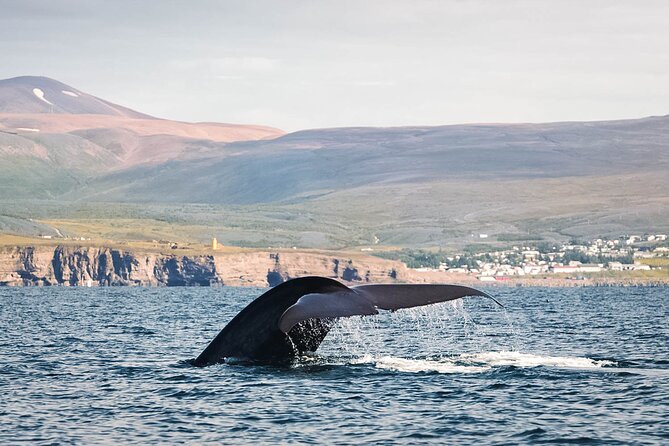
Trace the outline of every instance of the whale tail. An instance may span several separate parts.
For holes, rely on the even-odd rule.
[[[483,292],[469,287],[454,285],[440,285],[380,284],[355,286],[350,288],[335,280],[321,277],[304,277],[287,281],[271,289],[253,301],[229,322],[193,362],[198,367],[222,362],[227,358],[241,358],[253,360],[273,361],[287,359],[311,351],[315,351],[327,335],[336,318],[360,315],[377,315],[379,309],[394,310],[444,302],[467,296],[481,296],[489,298],[500,305],[495,299]]]

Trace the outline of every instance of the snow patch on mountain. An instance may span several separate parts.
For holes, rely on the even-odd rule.
[[[34,94],[37,98],[50,105],[54,105],[54,104],[47,100],[44,96],[44,92],[39,88],[34,88],[33,91]]]

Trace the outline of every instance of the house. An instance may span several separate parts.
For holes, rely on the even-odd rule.
[[[633,263],[635,264],[621,264],[622,270],[649,270],[651,269],[650,265],[638,263]]]
[[[633,235],[634,236],[630,236],[626,241],[627,246],[628,245],[631,245],[641,240],[641,238],[642,237]]]
[[[578,267],[578,271],[581,272],[599,272],[603,269],[602,265],[594,264],[583,264],[579,266]]]
[[[535,250],[526,250],[522,252],[524,258],[525,258],[529,260],[531,259],[535,259],[540,256],[540,252]]]
[[[553,273],[571,273],[578,272],[578,266],[572,265],[554,265],[552,268]]]
[[[620,262],[609,262],[608,264],[608,268],[612,271],[623,271],[623,264]]]

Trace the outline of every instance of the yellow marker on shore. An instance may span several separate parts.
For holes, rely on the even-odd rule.
[[[212,243],[212,248],[213,250],[217,250],[218,246],[218,243],[216,238],[213,238]]]

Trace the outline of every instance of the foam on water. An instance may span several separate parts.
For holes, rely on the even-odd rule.
[[[541,366],[567,368],[599,368],[605,366],[612,366],[616,363],[606,360],[595,360],[585,357],[548,356],[538,355],[513,351],[501,351],[497,352],[490,352],[461,354],[459,357],[462,361],[466,361],[494,366],[536,367]]]
[[[439,361],[429,360],[398,358],[399,357],[386,356],[375,358],[370,355],[366,355],[353,361],[353,363],[363,364],[372,363],[379,369],[386,369],[403,372],[412,372],[410,373],[423,372],[454,373],[478,373],[487,371],[491,368],[486,366],[464,365],[460,365],[453,361],[447,360]]]
[[[372,355],[364,355],[350,362],[354,364],[373,364],[380,369],[386,369],[404,372],[475,373],[488,371],[495,367],[511,366],[523,368],[540,367],[538,366],[564,368],[585,369],[600,368],[606,366],[615,366],[614,362],[606,360],[595,360],[584,357],[547,356],[511,351],[500,351],[496,352],[468,353],[453,357],[436,360],[403,358],[391,356],[384,356],[376,357]]]

